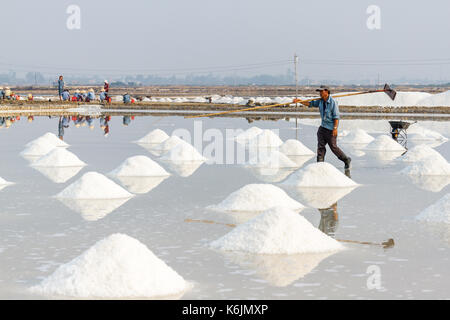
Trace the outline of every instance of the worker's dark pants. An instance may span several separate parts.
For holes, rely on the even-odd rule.
[[[332,130],[327,129],[321,126],[320,126],[317,133],[318,142],[317,155],[317,161],[324,161],[325,156],[326,152],[326,145],[328,144],[332,152],[342,161],[346,161],[347,157],[343,151],[337,146],[337,137],[332,136]]]

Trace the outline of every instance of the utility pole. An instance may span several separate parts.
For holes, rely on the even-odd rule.
[[[295,80],[296,94],[295,98],[298,99],[298,74],[297,69],[298,61],[298,57],[296,53],[294,53],[294,64],[295,76]],[[298,105],[298,103],[296,103],[296,108]]]

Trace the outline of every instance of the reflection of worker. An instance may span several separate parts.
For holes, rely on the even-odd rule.
[[[319,225],[319,229],[323,232],[329,236],[334,237],[338,226],[338,221],[337,202],[330,207],[325,209],[319,209],[319,211],[321,215],[321,219]]]
[[[69,127],[70,118],[67,116],[60,117],[62,116],[59,117],[58,130],[58,135],[61,140],[63,140],[64,134],[64,129]]]

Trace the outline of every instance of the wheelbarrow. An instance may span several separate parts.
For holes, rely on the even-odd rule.
[[[406,148],[407,148],[407,130],[409,126],[417,122],[418,121],[416,121],[412,123],[404,121],[389,121],[389,122],[391,126],[391,132],[390,132],[393,139]]]

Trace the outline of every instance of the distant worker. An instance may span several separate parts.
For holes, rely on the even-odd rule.
[[[318,107],[320,112],[321,120],[321,124],[317,133],[318,144],[317,151],[317,162],[324,162],[326,151],[326,145],[328,144],[331,150],[338,158],[340,160],[344,162],[346,171],[350,166],[351,158],[347,156],[337,145],[337,141],[339,118],[339,111],[338,104],[331,96],[330,90],[328,86],[322,86],[315,91],[320,92],[321,99],[308,102],[303,102],[298,99],[294,99],[294,103],[299,102],[309,107]]]
[[[3,88],[4,87],[0,87],[0,99],[5,99],[5,94]]]
[[[78,89],[76,89],[72,98],[72,101],[79,101],[80,97],[80,90]]]
[[[127,115],[128,116],[123,116],[123,124],[124,126],[128,126],[131,122],[131,117]]]
[[[106,95],[105,89],[102,88],[99,96],[101,102],[104,102],[105,101],[107,96]]]
[[[105,80],[104,83],[104,89],[106,93],[107,95],[109,91],[109,84],[107,80]]]
[[[9,87],[5,87],[4,94],[4,95],[6,99],[10,100],[11,98],[12,93]]]
[[[32,93],[28,94],[27,99],[29,101],[33,101],[34,98],[32,94],[30,94]]]
[[[127,93],[123,95],[123,101],[126,105],[127,104],[131,102],[131,98],[129,94],[130,93]]]
[[[62,97],[63,101],[70,101],[70,94],[68,90],[69,89],[64,89],[63,94],[62,92]]]
[[[80,95],[81,99],[80,101],[84,101],[82,102],[86,101],[87,95],[86,90],[82,90]]]
[[[63,76],[61,75],[59,76],[58,85],[58,92],[60,101],[62,100],[62,96],[64,89],[64,85]]]
[[[90,88],[87,94],[86,102],[94,101],[95,99],[95,94],[93,89],[91,88]]]

